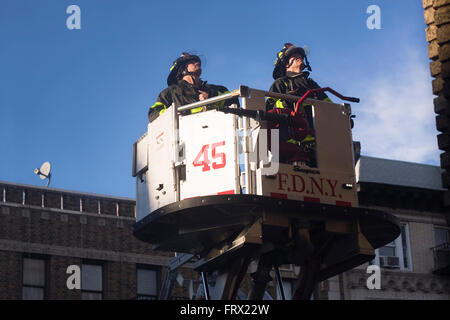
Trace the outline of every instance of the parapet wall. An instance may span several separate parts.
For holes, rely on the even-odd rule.
[[[106,196],[86,193],[30,186],[4,182],[0,182],[0,201],[4,203],[15,203],[32,207],[39,208],[57,209],[71,211],[91,213],[106,215],[110,215],[135,218],[135,200],[117,197]]]

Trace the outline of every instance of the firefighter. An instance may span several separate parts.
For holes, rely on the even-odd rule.
[[[273,77],[275,79],[269,91],[299,96],[303,96],[308,90],[320,88],[320,86],[308,76],[312,70],[307,58],[306,50],[290,43],[286,43],[283,48],[278,54],[274,64]],[[291,103],[277,99],[269,98],[266,107],[267,109],[280,108],[294,108],[295,102]],[[320,100],[331,101],[324,92],[318,92],[311,95],[310,98]],[[305,108],[307,113],[311,114],[311,108]],[[304,71],[305,68],[309,71]]]
[[[208,84],[200,78],[202,72],[201,65],[201,61],[198,56],[187,53],[183,53],[178,59],[174,61],[167,79],[168,88],[164,89],[159,95],[155,104],[151,106],[148,113],[148,117],[150,122],[154,121],[157,117],[167,110],[173,103],[178,107],[224,94],[230,92],[227,88],[223,86]],[[196,107],[182,114],[191,114],[225,105],[228,106],[239,101],[235,98],[223,101],[204,107]]]
[[[270,89],[271,92],[302,96],[310,89],[320,88],[318,84],[313,80],[309,78],[310,67],[305,50],[290,43],[286,43],[283,48],[277,55],[273,72],[274,81]],[[304,113],[296,115],[291,121],[289,128],[280,128],[280,158],[290,162],[297,161],[306,162],[309,166],[316,167],[315,154],[315,150],[314,125],[312,115],[312,106],[303,106]],[[273,98],[268,98],[266,102],[266,110],[276,113],[281,113],[290,114],[295,108],[295,103]],[[318,92],[309,97],[311,98],[321,100],[331,101],[324,92]]]

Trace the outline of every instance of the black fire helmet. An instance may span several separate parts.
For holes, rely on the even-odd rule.
[[[304,49],[294,45],[290,43],[285,43],[281,51],[278,52],[277,57],[274,63],[273,78],[277,79],[286,75],[286,65],[288,62],[290,57],[295,53],[299,53],[302,57],[304,61],[306,68],[310,71],[312,71],[307,58],[307,54]]]
[[[184,72],[189,62],[200,62],[201,64],[201,59],[196,55],[188,54],[190,53],[183,52],[180,57],[176,59],[170,69],[170,72],[168,76],[167,81],[168,86],[173,85],[171,84],[176,84],[178,80],[182,78]]]

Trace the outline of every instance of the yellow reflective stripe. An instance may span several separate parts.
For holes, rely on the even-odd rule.
[[[268,97],[267,102],[269,102],[271,104],[275,104],[275,108],[279,108],[281,109],[285,108],[281,100],[280,99],[276,99],[271,97]]]
[[[192,114],[200,112],[204,109],[203,108],[202,106],[198,107],[197,107],[190,110],[191,115]]]
[[[285,109],[284,108],[284,106],[281,100],[279,99],[277,99],[275,104],[275,108]]]
[[[273,64],[276,66],[279,61],[280,60],[283,53],[283,51],[280,51],[278,54],[276,59]]]
[[[315,137],[309,134],[301,141],[304,142],[315,141]]]
[[[153,109],[158,107],[162,107],[163,108],[159,111],[159,115],[163,114],[166,110],[167,108],[164,104],[160,102],[157,102],[149,108]]]
[[[306,136],[308,137],[304,137],[306,138],[302,140],[302,142],[306,142],[315,141],[315,138],[313,136],[309,135]],[[290,139],[286,141],[287,143],[298,144],[299,142],[297,140],[293,139]]]
[[[225,100],[221,101],[220,101],[210,106],[212,108],[223,107],[225,104]],[[230,93],[230,91],[226,91],[222,92],[218,91],[218,96],[223,95],[229,93]]]
[[[163,108],[167,108],[166,107],[163,103],[158,101],[159,102],[156,102],[153,106],[152,104],[151,108],[154,108],[159,106],[162,106]]]

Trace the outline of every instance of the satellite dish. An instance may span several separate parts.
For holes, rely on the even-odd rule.
[[[50,181],[51,173],[50,175],[51,167],[50,162],[46,161],[41,165],[40,169],[37,168],[34,170],[35,174],[39,175],[39,176],[42,180],[47,179],[48,179],[47,186],[48,187],[50,183]]]

